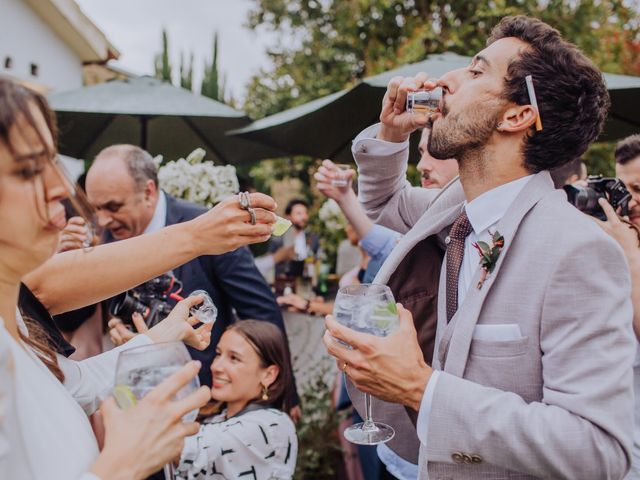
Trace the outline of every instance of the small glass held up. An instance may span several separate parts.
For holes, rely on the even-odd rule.
[[[190,315],[196,317],[202,324],[213,323],[217,320],[218,311],[211,298],[206,290],[194,290],[189,296],[203,296],[203,302],[190,308]]]
[[[334,177],[331,181],[331,185],[340,187],[344,187],[348,185],[348,177],[347,172],[351,169],[351,165],[345,164],[335,164],[338,169]]]
[[[432,90],[420,90],[407,93],[407,99],[406,110],[410,113],[417,113],[429,115],[438,112],[440,109],[440,104],[442,97],[442,88],[439,87]]]

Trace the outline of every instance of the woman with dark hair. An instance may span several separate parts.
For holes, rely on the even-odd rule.
[[[199,427],[196,422],[182,423],[183,415],[207,402],[208,392],[204,387],[184,399],[173,401],[174,394],[198,374],[199,362],[191,362],[166,380],[131,408],[121,411],[110,397],[101,407],[106,435],[100,452],[86,414],[95,411],[105,387],[111,384],[119,350],[146,343],[184,340],[201,349],[208,346],[210,335],[203,326],[195,330],[187,319],[190,307],[199,301],[187,299],[179,303],[165,320],[123,347],[82,362],[73,362],[56,353],[51,344],[53,330],[45,332],[46,322],[36,323],[17,309],[22,279],[39,270],[55,253],[65,217],[62,201],[70,196],[69,185],[57,165],[56,132],[53,114],[42,96],[12,81],[0,77],[0,478],[27,480],[76,480],[143,479],[180,453],[185,436],[196,434]],[[61,254],[56,268],[47,269],[49,280],[55,284],[69,277],[85,275],[88,265],[109,260],[127,281],[102,276],[100,282],[86,286],[87,304],[114,293],[133,277],[148,275],[131,270],[131,264],[138,262],[131,254],[145,245],[150,252],[150,237],[111,248],[97,247],[90,252]],[[259,228],[248,230],[243,226],[248,220],[236,201],[215,208],[236,231],[224,237],[216,237],[221,253],[264,237],[264,225],[259,236],[238,237]],[[164,242],[178,231],[168,229],[157,233],[154,242]],[[188,231],[181,233],[183,243],[196,240]],[[75,309],[84,304],[76,298],[65,303]],[[56,273],[58,267],[66,269],[65,275]]]
[[[201,414],[204,418],[198,434],[185,440],[185,444],[177,471],[177,478],[192,480],[227,478],[240,478],[244,475],[256,480],[286,480],[292,478],[295,470],[297,451],[297,441],[294,424],[286,413],[292,407],[289,403],[292,396],[292,374],[286,343],[281,331],[274,325],[266,322],[251,320],[244,320],[231,325],[222,336],[216,350],[217,354],[211,368],[213,379],[211,394],[214,403],[202,409]]]

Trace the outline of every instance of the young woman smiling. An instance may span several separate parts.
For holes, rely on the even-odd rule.
[[[245,319],[230,326],[221,337],[217,347],[217,355],[211,367],[213,382],[211,393],[214,403],[202,409],[201,414],[204,418],[198,434],[186,439],[177,472],[178,479],[198,480],[224,478],[241,478],[245,475],[256,480],[287,480],[293,478],[297,453],[297,441],[294,424],[285,412],[289,411],[292,395],[291,366],[288,359],[286,342],[280,330],[271,323]]]

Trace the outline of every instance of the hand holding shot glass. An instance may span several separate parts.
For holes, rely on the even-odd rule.
[[[333,164],[337,168],[334,172],[334,176],[331,181],[331,185],[339,187],[345,187],[348,185],[350,177],[348,172],[352,169],[351,165],[347,164]]]
[[[203,296],[203,302],[199,304],[192,306],[190,310],[190,315],[198,319],[203,324],[213,323],[217,320],[218,311],[211,298],[206,290],[195,290],[189,295],[190,297],[197,296]]]
[[[432,90],[420,90],[407,93],[406,111],[410,113],[417,113],[429,115],[440,111],[440,104],[443,92],[441,86]]]

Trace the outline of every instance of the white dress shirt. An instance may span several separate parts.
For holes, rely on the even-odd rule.
[[[529,175],[491,189],[464,206],[473,230],[467,237],[465,241],[465,249],[458,282],[458,306],[462,305],[479,265],[479,254],[473,245],[480,240],[492,244],[492,235],[495,231],[497,225],[520,192],[534,175]],[[434,371],[427,385],[422,401],[416,426],[419,438],[423,445],[427,445],[427,429],[432,400],[437,383],[439,372]]]
[[[154,214],[149,224],[146,228],[143,233],[152,233],[161,229],[166,226],[167,205],[166,195],[164,191],[160,190],[158,200]]]

